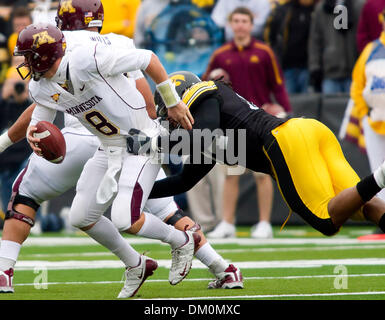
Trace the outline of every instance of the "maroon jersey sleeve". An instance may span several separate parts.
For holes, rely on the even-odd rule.
[[[274,96],[276,100],[285,110],[289,112],[292,110],[289,100],[288,94],[285,86],[283,74],[282,70],[276,57],[272,49],[266,45],[267,50],[265,51],[268,53],[269,57],[267,66],[268,70],[267,72],[272,90]]]

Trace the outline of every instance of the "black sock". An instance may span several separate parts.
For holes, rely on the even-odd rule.
[[[356,186],[358,192],[363,201],[366,202],[372,199],[376,194],[382,190],[377,184],[374,178],[374,177],[373,173],[360,181]]]

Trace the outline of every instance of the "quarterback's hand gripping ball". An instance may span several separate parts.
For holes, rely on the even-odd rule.
[[[40,139],[40,142],[36,142],[36,146],[41,149],[41,156],[45,159],[51,162],[56,164],[60,163],[64,160],[66,152],[66,143],[63,135],[59,128],[53,124],[49,122],[45,121],[41,121],[36,124],[36,130],[33,134],[34,138]]]

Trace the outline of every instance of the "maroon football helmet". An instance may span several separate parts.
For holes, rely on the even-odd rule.
[[[100,31],[102,26],[104,18],[104,11],[103,6],[100,0],[61,0],[58,7],[56,19],[57,27],[63,31],[67,31],[81,30],[86,29],[90,27],[98,27]]]
[[[47,71],[52,67],[56,60],[64,56],[66,44],[63,33],[55,26],[48,24],[31,24],[21,31],[18,37],[14,52],[14,56],[24,56],[25,62],[21,64],[16,68],[22,78],[26,79],[31,73],[34,80],[38,81],[44,74]],[[24,67],[29,69],[28,74],[25,75],[19,70]]]

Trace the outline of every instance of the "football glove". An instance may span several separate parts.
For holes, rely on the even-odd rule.
[[[158,135],[153,136],[155,137],[150,137],[144,132],[137,129],[131,129],[128,133],[127,140],[127,148],[128,152],[137,155],[148,155],[152,153],[160,151],[157,145]]]

